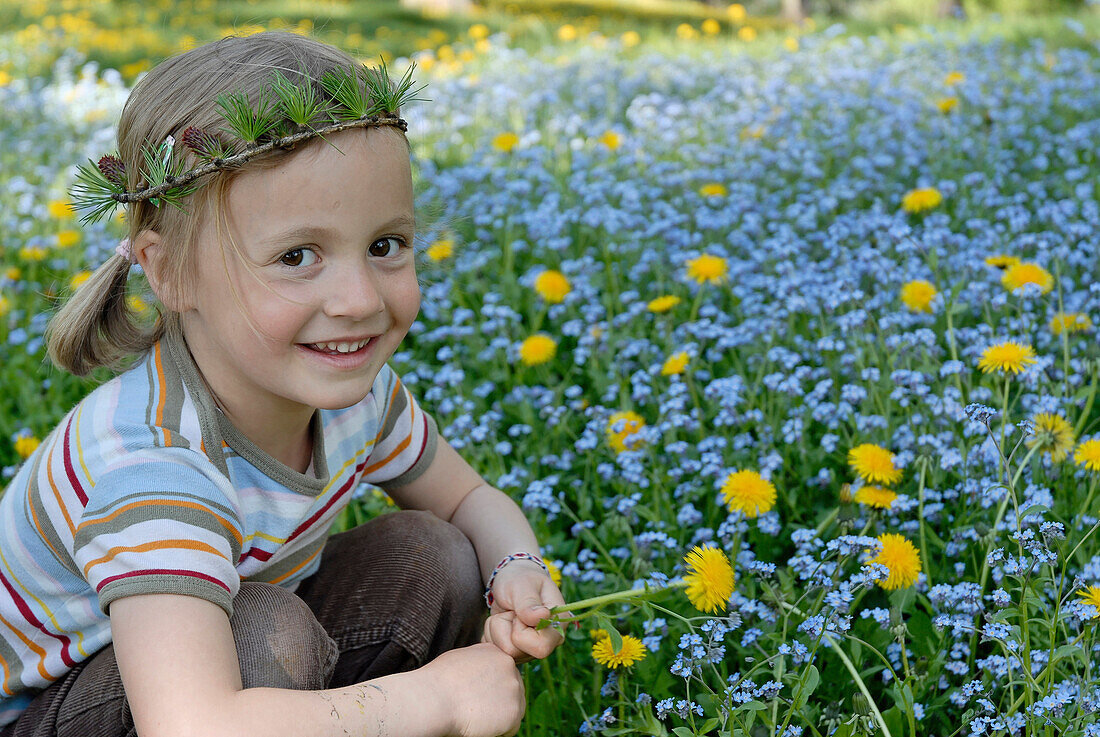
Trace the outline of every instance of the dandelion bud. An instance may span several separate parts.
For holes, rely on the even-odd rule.
[[[859,715],[867,715],[871,714],[870,704],[866,698],[862,693],[857,693],[852,696],[853,711]]]
[[[102,173],[112,184],[124,188],[126,185],[126,174],[124,162],[115,156],[105,155],[99,159],[97,166]]]
[[[191,126],[184,131],[181,138],[182,143],[200,157],[211,159],[224,157],[228,155],[227,147],[218,137],[195,126]]]

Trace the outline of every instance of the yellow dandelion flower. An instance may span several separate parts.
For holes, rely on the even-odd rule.
[[[683,373],[689,361],[689,355],[685,352],[678,352],[668,357],[664,363],[661,370],[661,376],[677,375]]]
[[[694,27],[687,23],[680,23],[676,29],[676,34],[679,39],[684,40],[691,40],[698,37],[698,32]]]
[[[46,258],[48,253],[46,249],[40,246],[25,246],[19,249],[19,256],[23,259],[29,261],[41,261]]]
[[[762,125],[755,125],[751,126],[747,126],[740,131],[739,136],[741,140],[756,140],[762,138],[766,131],[765,127]]]
[[[1069,313],[1059,312],[1052,319],[1049,326],[1051,332],[1055,335],[1060,335],[1064,332],[1070,333],[1090,330],[1094,326],[1090,318],[1085,313]]]
[[[490,32],[489,28],[485,24],[477,23],[468,28],[468,34],[471,39],[478,40],[485,39],[489,36]]]
[[[983,263],[1003,270],[1021,263],[1021,261],[1018,257],[1009,255],[994,255],[985,258]]]
[[[1091,439],[1079,445],[1074,454],[1074,459],[1077,464],[1083,466],[1088,470],[1094,472],[1100,471],[1100,439]]]
[[[75,291],[92,276],[91,272],[87,270],[82,270],[71,277],[69,282],[70,290]]]
[[[874,508],[889,510],[898,497],[897,493],[880,486],[870,485],[861,487],[854,495],[854,501],[863,505]]]
[[[957,97],[952,96],[938,99],[936,102],[936,107],[940,112],[945,114],[950,112],[958,107],[959,101]]]
[[[744,6],[739,3],[735,3],[728,6],[726,10],[728,16],[732,21],[739,22],[745,19],[747,14]]]
[[[551,303],[560,303],[572,290],[570,282],[560,271],[548,269],[540,273],[536,278],[534,288],[543,299]]]
[[[18,281],[22,276],[22,270],[18,267],[9,267],[4,270],[4,276],[8,279],[12,281]]]
[[[493,139],[492,144],[495,149],[507,153],[511,152],[519,143],[519,136],[513,132],[506,132],[497,135]]]
[[[853,448],[849,451],[848,460],[853,469],[867,482],[876,483],[893,484],[901,479],[903,472],[894,465],[894,454],[887,449],[874,444],[864,443]]]
[[[449,239],[442,239],[434,242],[426,248],[426,254],[431,261],[436,262],[442,261],[452,256],[454,250],[453,245],[453,241]]]
[[[674,295],[662,295],[652,300],[647,304],[647,308],[650,312],[657,313],[663,313],[670,310],[681,302],[681,298]]]
[[[998,372],[1018,374],[1027,366],[1036,363],[1035,353],[1032,346],[1009,341],[990,346],[984,350],[977,367],[984,373]]]
[[[931,210],[935,208],[941,204],[943,200],[942,194],[934,187],[912,189],[903,196],[902,206],[905,211],[910,213],[917,214]]]
[[[560,587],[562,582],[562,575],[559,568],[552,562],[544,559],[544,563],[548,569],[548,573],[552,581],[556,586]]]
[[[1100,617],[1100,586],[1093,586],[1084,588],[1077,593],[1083,604],[1090,605],[1097,610],[1090,618],[1095,618]]]
[[[549,361],[556,355],[557,343],[553,338],[543,333],[539,333],[526,338],[520,346],[519,353],[522,363],[527,366],[539,365]]]
[[[885,533],[877,538],[882,546],[881,550],[868,562],[882,564],[890,571],[887,578],[878,582],[881,587],[888,590],[893,590],[913,586],[921,570],[919,551],[908,539],[899,534]]]
[[[965,77],[961,72],[955,71],[951,71],[945,76],[944,83],[945,86],[954,86],[965,81]]]
[[[57,238],[57,244],[59,248],[67,248],[75,245],[80,241],[81,233],[77,230],[66,230],[58,233]]]
[[[687,261],[688,276],[700,284],[705,282],[715,284],[725,282],[727,278],[728,268],[728,261],[724,258],[710,254],[705,253]]]
[[[902,301],[912,312],[932,312],[931,304],[937,292],[933,284],[925,280],[913,280],[903,285],[900,295]]]
[[[721,183],[716,182],[713,182],[702,185],[698,190],[700,194],[705,197],[710,197],[725,196],[729,193],[727,187]]]
[[[621,136],[617,133],[613,131],[607,131],[599,137],[598,141],[612,151],[617,150],[621,144]]]
[[[1008,267],[1002,276],[1002,284],[1008,291],[1014,291],[1028,284],[1036,284],[1044,294],[1052,289],[1054,280],[1052,275],[1040,265],[1028,262],[1023,262]]]
[[[131,310],[139,314],[144,312],[149,309],[148,303],[138,295],[131,295],[127,297],[127,304]]]
[[[785,38],[783,44],[784,48],[789,52],[793,53],[798,51],[800,46],[797,38],[793,36],[789,36]]]
[[[629,667],[646,657],[647,651],[641,640],[631,635],[622,635],[621,649],[616,651],[613,647],[609,636],[598,638],[592,648],[592,656],[597,662],[606,667],[614,669],[621,667]]]
[[[620,38],[621,42],[624,47],[629,48],[638,45],[641,40],[640,34],[633,30],[624,32]]]
[[[1040,452],[1049,454],[1054,462],[1060,462],[1064,460],[1075,443],[1074,428],[1066,419],[1059,415],[1052,413],[1043,412],[1034,415],[1031,419],[1036,428],[1035,434],[1026,440],[1027,448],[1038,448]]]
[[[702,22],[701,27],[702,31],[707,35],[714,36],[721,32],[721,25],[714,18],[707,18]]]
[[[38,438],[32,435],[28,435],[17,438],[14,445],[16,453],[24,460],[28,458],[39,446],[41,442]]]
[[[725,553],[718,548],[695,546],[683,561],[689,572],[683,578],[687,585],[685,593],[693,606],[700,611],[707,613],[726,610],[735,585],[735,575],[731,564]]]
[[[609,443],[616,452],[622,452],[628,449],[628,441],[646,425],[645,420],[641,416],[632,411],[621,411],[613,414],[609,419],[606,431]],[[631,447],[637,447],[639,438],[634,440],[629,443]]]
[[[66,219],[74,217],[76,213],[70,202],[63,200],[55,200],[48,203],[47,208],[50,214],[57,219]]]
[[[841,502],[848,503],[854,501],[855,499],[851,489],[851,484],[847,483],[843,483],[839,489],[838,496]]]
[[[746,518],[754,518],[771,510],[776,501],[777,493],[775,486],[756,471],[742,470],[728,474],[721,488],[723,497],[731,512],[740,511]]]
[[[748,26],[742,26],[738,32],[738,37],[741,41],[748,42],[755,41],[759,34],[755,28]]]
[[[567,42],[576,40],[578,36],[578,32],[575,26],[571,24],[565,24],[557,29],[557,36],[559,40]]]

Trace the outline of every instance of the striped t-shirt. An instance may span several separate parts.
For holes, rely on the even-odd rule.
[[[242,580],[269,582],[294,590],[300,581],[316,571],[329,528],[361,480],[386,488],[406,484],[421,474],[433,459],[438,435],[434,420],[422,411],[392,369],[384,365],[365,400],[342,410],[317,410],[312,420],[313,446],[312,473],[303,474],[272,458],[238,431],[216,407],[177,328],[173,328],[134,367],[91,392],[62,421],[23,464],[0,499],[0,726],[12,722],[36,693],[111,641],[107,606],[117,598],[144,593],[186,594],[208,599],[232,615],[232,601]]]

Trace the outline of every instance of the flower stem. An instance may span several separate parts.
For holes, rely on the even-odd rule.
[[[657,594],[675,588],[680,588],[688,586],[686,581],[671,583],[666,588],[657,589],[646,587],[609,593],[554,607],[550,610],[552,615],[568,612],[574,612],[579,609],[605,605],[619,601],[626,601],[637,598],[642,598]],[[567,620],[554,620],[558,621],[569,621]]]

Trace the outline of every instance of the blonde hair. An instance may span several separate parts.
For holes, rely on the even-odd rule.
[[[220,93],[243,92],[255,106],[276,69],[297,85],[311,84],[319,99],[331,98],[317,82],[328,70],[362,65],[355,57],[312,38],[284,31],[269,31],[245,37],[230,36],[160,62],[135,85],[123,109],[117,132],[118,151],[127,171],[127,190],[137,190],[141,185],[142,148],[155,148],[171,134],[178,142],[189,126],[220,132],[229,127],[215,102]],[[108,258],[53,316],[46,329],[48,353],[55,365],[80,377],[100,367],[118,368],[127,359],[146,352],[180,316],[158,305],[158,318],[149,328],[127,304],[127,282],[132,262],[118,255]],[[144,200],[127,205],[126,220],[131,244],[144,229],[157,232],[167,247],[158,268],[161,282],[175,300],[193,292],[193,258],[204,217],[218,217],[218,233],[229,187],[241,172],[272,168],[302,149],[298,148],[275,151],[251,160],[240,169],[220,171],[205,177],[197,191],[183,200],[184,211],[162,201],[159,207]],[[187,170],[201,161],[184,147],[177,146]],[[241,256],[236,242],[233,250]]]

